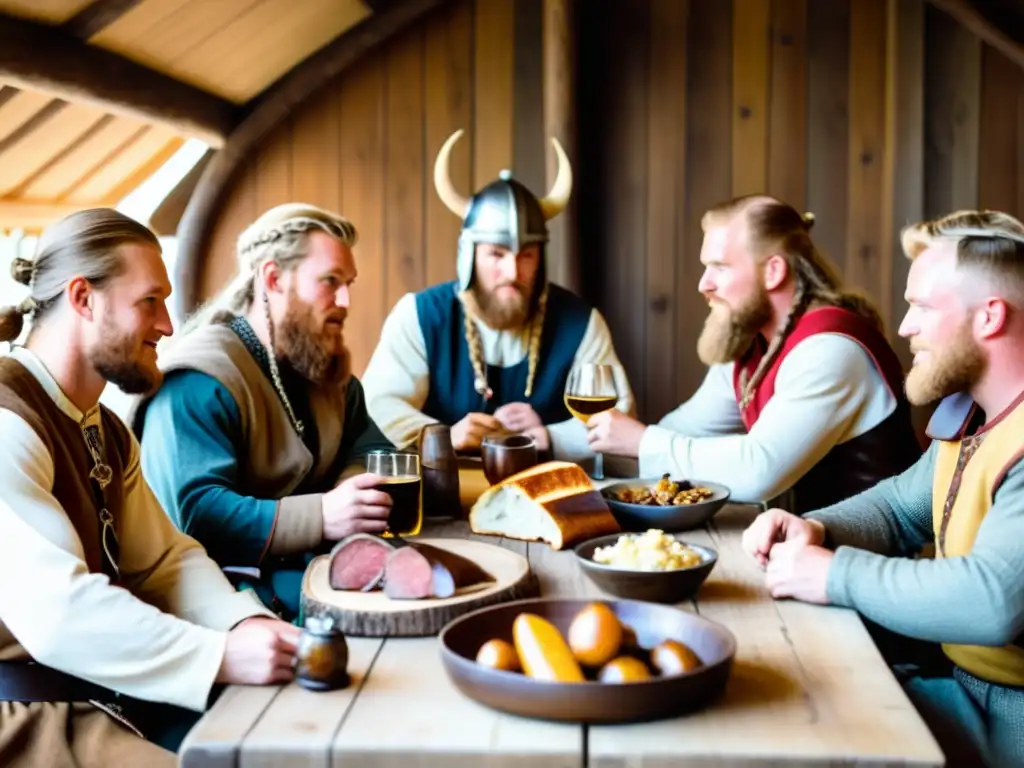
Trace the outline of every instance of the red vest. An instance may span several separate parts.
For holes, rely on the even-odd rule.
[[[783,360],[795,346],[805,339],[819,333],[834,333],[843,335],[855,341],[868,353],[893,395],[899,400],[902,391],[903,373],[899,360],[887,340],[870,319],[846,309],[828,306],[808,311],[799,318],[785,341],[781,350],[759,383],[749,404],[740,411],[746,427],[749,431],[774,394],[776,377]],[[741,403],[742,391],[740,381],[741,373],[745,371],[747,380],[751,379],[767,348],[765,341],[759,336],[757,341],[741,360],[734,366],[733,383],[737,403]]]

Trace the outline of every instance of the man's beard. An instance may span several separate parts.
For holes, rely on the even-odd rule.
[[[99,342],[90,355],[91,364],[99,375],[122,390],[127,395],[144,395],[156,390],[164,376],[155,363],[149,364],[138,359],[139,348],[133,337],[129,334],[120,332],[113,324],[105,320],[101,326]]]
[[[478,316],[490,327],[495,330],[509,330],[522,327],[526,322],[529,316],[530,308],[531,290],[523,284],[505,284],[498,286],[491,292],[487,291],[480,286],[478,282],[474,282],[470,290]],[[509,285],[517,289],[514,295],[505,299],[500,299],[495,296],[497,289]]]
[[[351,370],[350,351],[345,347],[342,333],[324,325],[326,318],[318,319],[310,305],[293,294],[290,298],[289,308],[276,330],[277,353],[284,358],[296,372],[315,384],[341,383],[349,377]],[[330,315],[344,321],[347,312],[340,308]]]
[[[925,361],[914,364],[905,379],[905,390],[909,401],[915,405],[925,405],[955,393],[967,391],[976,384],[986,370],[987,362],[981,349],[971,336],[969,318],[956,331],[949,340],[943,341],[940,346],[927,348],[930,354]],[[915,353],[922,349],[911,344],[911,351]]]
[[[749,349],[760,330],[771,320],[773,308],[764,289],[759,286],[755,293],[735,310],[722,303],[712,304],[697,345],[697,350],[700,360],[707,365],[732,362],[741,358]]]

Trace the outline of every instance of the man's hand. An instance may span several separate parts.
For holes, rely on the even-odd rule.
[[[215,681],[219,683],[258,685],[287,682],[293,679],[297,647],[300,634],[300,628],[281,620],[264,617],[252,617],[239,623],[228,634],[223,657]]]
[[[542,420],[530,405],[526,403],[509,403],[498,408],[493,416],[510,432],[525,432],[531,429],[543,426]]]
[[[773,549],[780,542],[794,542],[799,544],[820,546],[825,540],[825,529],[823,524],[818,521],[804,519],[779,508],[774,508],[760,514],[742,534],[742,547],[745,552],[755,558],[765,568]]]
[[[451,430],[451,437],[454,450],[459,451],[465,451],[479,448],[484,437],[490,434],[504,432],[504,426],[493,416],[481,413],[469,413],[453,426]]]
[[[612,409],[590,417],[587,423],[589,447],[595,452],[635,458],[638,456],[640,443],[646,428],[644,424],[616,409]]]
[[[766,584],[773,598],[784,598],[788,597],[811,603],[828,604],[827,590],[828,574],[834,553],[820,546],[810,545],[800,541],[787,541],[776,544],[771,550],[766,572]]]
[[[532,437],[535,440],[538,452],[546,451],[550,449],[550,436],[548,431],[543,425],[531,428],[525,429],[522,434]]]
[[[338,541],[349,535],[360,532],[377,533],[385,531],[392,504],[391,496],[375,487],[382,481],[379,477],[370,473],[363,473],[346,479],[334,489],[324,494],[322,502],[324,540]]]

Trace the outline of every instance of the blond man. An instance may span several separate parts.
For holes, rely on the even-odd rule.
[[[250,594],[238,593],[195,540],[175,530],[142,476],[138,443],[118,417],[98,402],[108,382],[133,395],[152,390],[161,380],[155,345],[173,332],[165,305],[170,289],[157,238],[142,225],[111,209],[92,209],[73,214],[44,231],[34,260],[14,260],[14,277],[30,289],[20,306],[0,310],[0,342],[19,339],[25,315],[32,321],[27,341],[0,360],[0,582],[0,765],[44,766],[176,765],[173,750],[216,692],[215,683],[269,683],[291,679],[298,630],[276,618]]]
[[[310,558],[353,532],[384,532],[391,506],[390,496],[375,488],[377,479],[363,471],[365,454],[376,449],[394,450],[367,414],[362,386],[352,372],[343,332],[357,270],[353,249],[359,236],[353,224],[338,214],[305,204],[283,204],[264,213],[238,238],[239,271],[234,281],[188,322],[181,338],[162,355],[161,368],[166,379],[160,390],[140,402],[131,420],[142,442],[144,473],[173,520],[184,531],[197,538],[222,567],[257,570],[255,580],[244,581],[283,617],[294,622],[300,615],[300,580]]]
[[[901,240],[911,263],[906,292],[909,308],[900,328],[915,357],[905,385],[913,404],[939,403],[927,430],[932,442],[924,456],[904,473],[846,501],[798,519],[778,508],[762,514],[744,534],[744,548],[766,566],[767,584],[775,596],[851,607],[898,638],[925,641],[919,660],[901,658],[907,689],[930,724],[951,765],[1024,765],[1024,429],[1024,225],[1006,214],[987,211],[963,211],[907,228]],[[913,557],[929,542],[935,549],[934,559]]]
[[[807,511],[845,498],[907,468],[920,454],[902,387],[902,366],[885,336],[877,311],[866,299],[845,288],[835,270],[817,249],[811,236],[813,218],[774,198],[757,195],[728,200],[708,211],[702,221],[704,236],[700,259],[706,267],[698,287],[711,307],[696,350],[709,369],[695,395],[650,427],[616,412],[598,415],[588,422],[590,445],[596,450],[639,458],[641,476],[656,477],[667,471],[677,477],[723,483],[738,500],[759,502],[787,493],[794,511]]]

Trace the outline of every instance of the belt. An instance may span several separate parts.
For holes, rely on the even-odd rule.
[[[0,662],[0,701],[19,702],[86,702],[94,700],[111,702],[119,698],[114,691],[35,662]]]

